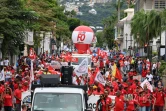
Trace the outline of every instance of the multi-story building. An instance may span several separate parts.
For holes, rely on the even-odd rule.
[[[166,0],[136,0],[135,9],[135,11],[139,11],[140,9],[144,9],[145,11],[149,11],[154,9],[159,10],[165,9],[166,7]]]
[[[132,36],[131,35],[131,27],[130,25],[132,17],[133,19],[134,14],[134,10],[133,8],[129,8],[129,9],[124,10],[124,13],[128,14],[127,15],[126,17],[120,20],[115,28],[115,33],[116,31],[115,35],[115,39],[117,42],[120,50],[125,51],[123,52],[127,52],[127,51],[130,46],[133,47],[134,45],[134,41]],[[128,56],[130,53],[127,53]]]
[[[135,8],[135,12],[140,11],[138,10],[144,9],[145,11],[156,10],[162,10],[166,8],[166,0],[136,0]],[[164,30],[161,35],[161,39],[159,36],[158,38],[153,40],[153,50],[157,50],[156,43],[157,40],[160,39],[162,40],[160,40],[161,42],[161,46],[165,46],[165,34],[166,34]],[[162,54],[166,52],[162,52],[164,51],[163,49],[160,53],[160,55],[164,55]]]

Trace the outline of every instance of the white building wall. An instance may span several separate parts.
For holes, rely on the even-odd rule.
[[[146,0],[146,9],[150,10],[149,9],[151,10],[153,5],[153,4],[152,0]]]
[[[50,52],[50,40],[52,37],[52,33],[50,32],[46,32],[48,33],[45,33],[44,46],[44,52],[48,51],[49,54]],[[43,53],[43,40],[41,40],[40,45],[40,47],[38,49],[38,54],[41,53]],[[43,34],[39,35],[43,38]]]
[[[163,31],[161,35],[161,45],[165,45],[165,31]]]
[[[124,23],[124,28],[123,32],[124,30],[123,35],[123,42],[120,44],[122,45],[121,50],[126,49],[128,50],[129,46],[133,47],[134,45],[134,40],[132,35],[131,37],[131,28],[130,23]],[[127,33],[127,37],[126,39],[126,35]],[[127,42],[126,40],[127,38]],[[132,40],[132,41],[131,42],[131,40]],[[128,54],[129,54],[129,53],[128,52]]]

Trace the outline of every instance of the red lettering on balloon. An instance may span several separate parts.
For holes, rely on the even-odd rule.
[[[80,32],[82,33],[79,33],[77,37],[77,41],[84,41],[85,39],[85,32]]]

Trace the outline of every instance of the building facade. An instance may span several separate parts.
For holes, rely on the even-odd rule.
[[[136,0],[135,9],[135,11],[140,11],[138,10],[144,9],[145,11],[149,11],[154,9],[157,10],[161,10],[166,8],[166,0]]]
[[[135,12],[136,12],[142,9],[146,11],[155,10],[162,10],[166,8],[166,0],[136,0],[135,8]],[[159,41],[161,41],[160,45],[163,46],[165,46],[165,38],[166,34],[164,30],[161,34],[161,37],[156,38],[158,39],[153,39],[153,48],[152,46],[153,50],[153,51],[157,51],[156,41],[159,39],[162,39]]]
[[[126,12],[127,16],[119,21],[115,29],[117,33],[115,35],[115,40],[116,40],[118,44],[119,50],[123,50],[122,51],[127,53],[128,56],[130,52],[128,50],[128,52],[126,51],[130,48],[128,47],[133,47],[134,45],[134,40],[132,35],[131,34],[131,28],[130,24],[132,17],[133,19],[134,14],[134,10],[133,8],[129,8],[125,10],[124,11],[125,14]]]

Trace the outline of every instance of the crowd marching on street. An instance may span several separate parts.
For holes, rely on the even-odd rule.
[[[88,85],[88,96],[95,95],[99,95],[100,99],[96,102],[96,106],[95,111],[112,111],[110,110],[119,111],[162,111],[166,110],[166,91],[163,84],[161,79],[158,74],[157,69],[160,65],[160,63],[152,63],[146,58],[134,57],[130,56],[126,56],[119,51],[110,50],[109,53],[107,53],[99,49],[99,52],[103,52],[102,53],[92,54],[92,61],[91,65],[93,66],[88,69],[88,74],[83,76],[78,76],[73,70],[73,85]],[[21,98],[22,92],[29,90],[29,87],[33,79],[32,79],[31,75],[32,71],[31,64],[32,64],[31,59],[27,56],[22,56],[15,64],[11,64],[8,58],[0,61],[1,68],[0,81],[1,79],[0,86],[0,110],[9,111],[15,110],[16,111],[26,111],[27,109],[26,105],[21,105]],[[51,61],[66,62],[70,63],[72,58],[72,53],[67,51],[62,51],[60,55],[54,54],[50,56],[46,53],[41,54],[35,57],[33,61],[33,66],[34,80],[36,83],[40,83],[40,74],[57,74],[61,75],[60,70],[50,65]],[[113,100],[108,96],[116,96],[114,100]]]

